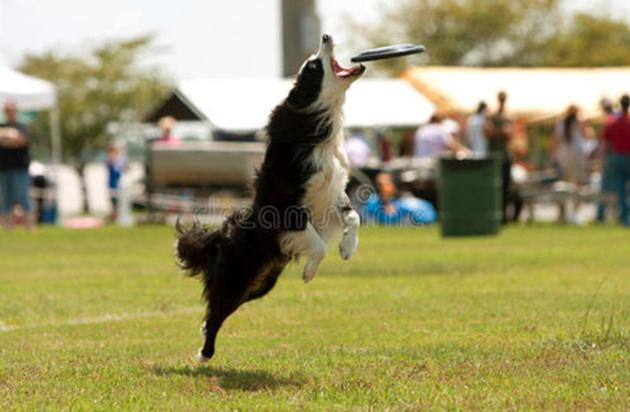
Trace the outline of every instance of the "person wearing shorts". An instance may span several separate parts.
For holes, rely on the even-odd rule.
[[[626,226],[630,226],[630,204],[628,200],[630,193],[629,187],[630,185],[630,95],[623,95],[620,101],[621,107],[621,112],[615,120],[605,126],[603,134],[607,147],[611,147],[607,160],[610,174],[611,184],[617,194],[619,205],[619,219],[622,224]]]
[[[11,229],[14,220],[13,216],[16,206],[20,207],[24,215],[24,223],[29,230],[33,231],[35,227],[35,221],[30,196],[30,179],[28,171],[30,162],[29,145],[30,138],[27,127],[23,124],[17,121],[17,107],[14,101],[6,101],[4,105],[4,123],[0,124],[0,219],[4,228]]]

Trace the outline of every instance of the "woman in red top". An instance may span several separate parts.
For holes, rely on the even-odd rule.
[[[607,161],[609,162],[609,170],[611,174],[611,182],[614,186],[618,197],[619,204],[620,222],[626,226],[630,226],[630,218],[628,200],[628,185],[630,182],[630,117],[629,113],[630,101],[630,96],[625,95],[620,99],[621,107],[621,113],[614,121],[606,125],[603,133],[606,144],[610,149]]]

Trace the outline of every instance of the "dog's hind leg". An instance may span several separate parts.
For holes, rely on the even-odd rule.
[[[305,283],[313,279],[317,272],[321,263],[325,256],[326,250],[326,244],[313,225],[309,222],[304,230],[300,231],[292,231],[285,233],[281,242],[284,253],[290,256],[307,256],[307,261],[302,276]]]
[[[235,284],[226,284],[224,278],[213,285],[210,296],[208,296],[208,309],[205,322],[202,326],[202,332],[205,337],[204,346],[200,349],[197,359],[201,362],[211,359],[215,352],[215,345],[216,337],[223,323],[242,303],[246,285],[241,288],[234,288]]]
[[[201,327],[201,331],[205,339],[204,345],[200,350],[198,356],[198,361],[203,362],[211,358],[215,351],[216,336],[224,321],[228,317],[241,305],[251,300],[257,299],[265,295],[273,288],[287,261],[281,261],[263,268],[251,281],[242,283],[222,284],[217,284],[213,290],[222,291],[220,296],[213,295],[209,296],[208,312],[206,318]],[[230,291],[233,292],[238,289],[237,293],[230,295]]]
[[[337,210],[338,216],[342,224],[343,232],[342,238],[339,247],[340,256],[345,260],[351,258],[356,252],[358,245],[358,229],[360,225],[360,216],[352,206],[349,197],[343,192],[337,206]]]
[[[198,362],[204,362],[210,359],[214,355],[216,338],[218,332],[226,318],[236,310],[240,304],[240,302],[230,302],[211,306],[210,310],[202,327],[202,332],[205,336],[204,346],[200,350],[197,356]]]

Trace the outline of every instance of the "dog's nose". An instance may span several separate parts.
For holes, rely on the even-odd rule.
[[[331,36],[327,34],[323,34],[322,37],[322,42],[324,43],[328,43],[332,40]]]

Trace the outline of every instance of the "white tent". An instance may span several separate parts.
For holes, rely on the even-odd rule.
[[[352,127],[384,127],[388,126],[409,127],[416,127],[427,121],[436,108],[434,104],[405,81],[396,79],[359,79],[347,92],[345,108],[346,125]]]
[[[35,111],[50,110],[51,133],[52,149],[52,159],[55,164],[59,163],[61,159],[61,143],[58,112],[56,109],[56,90],[52,83],[35,77],[29,76],[9,68],[0,66],[0,105],[3,105],[5,101],[12,100],[16,102],[19,110],[24,111]]]
[[[530,121],[545,121],[561,115],[571,103],[578,105],[586,118],[595,118],[601,116],[600,102],[602,98],[608,98],[616,101],[622,94],[630,92],[630,67],[610,68],[484,68],[462,67],[418,67],[409,69],[401,76],[407,80],[441,109],[462,114],[469,113],[474,110],[481,99],[492,106],[496,103],[496,94],[503,89],[508,95],[507,108],[512,115]]]
[[[0,66],[0,104],[9,99],[16,101],[20,110],[27,111],[32,111],[47,110],[53,108],[56,103],[56,95],[55,88],[50,82],[26,75],[8,68]]]
[[[294,81],[287,79],[198,79],[182,81],[173,95],[200,119],[207,121],[216,129],[233,132],[245,132],[254,131],[264,127],[273,108],[287,96]],[[359,79],[348,89],[345,107],[345,125],[349,127],[385,127],[389,126],[414,127],[424,122],[434,110],[434,105],[405,81],[396,79]],[[156,112],[165,113],[159,108]]]

